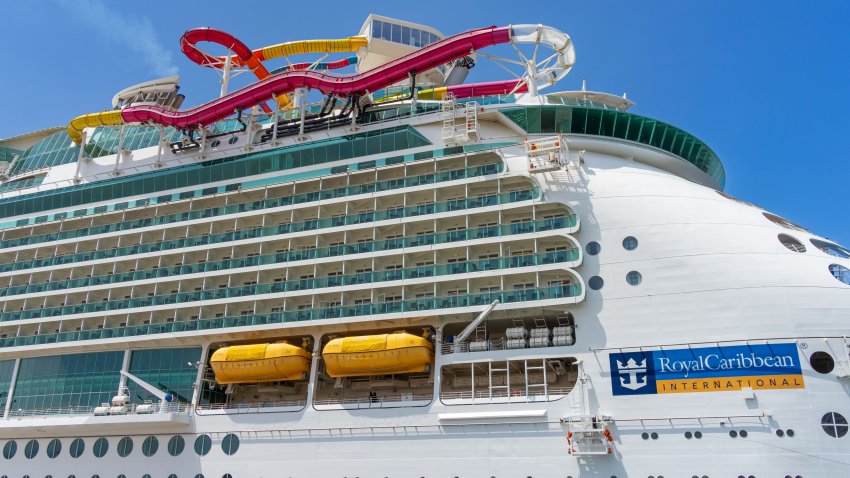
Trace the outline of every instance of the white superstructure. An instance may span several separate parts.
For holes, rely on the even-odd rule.
[[[151,125],[87,128],[80,146],[53,129],[0,143],[9,164],[0,191],[0,404],[0,477],[166,478],[344,477],[834,477],[850,475],[848,321],[850,310],[850,251],[762,209],[723,194],[724,168],[708,145],[679,128],[629,112],[632,101],[598,92],[522,92],[457,98],[444,86],[429,84],[431,99],[411,94],[408,87],[375,95],[365,111],[340,105],[302,110],[238,112],[238,118],[191,132]],[[546,69],[526,65],[526,79],[540,80]],[[385,64],[390,35],[371,58]],[[394,19],[370,17],[360,34],[370,35],[375,20],[391,24]],[[146,95],[142,84],[125,101]],[[445,81],[450,72],[421,76]],[[177,80],[168,82],[172,107]]]

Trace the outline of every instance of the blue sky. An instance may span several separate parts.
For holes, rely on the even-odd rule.
[[[668,1],[613,2],[609,1],[457,2],[432,1],[415,3],[399,1],[339,2],[168,1],[110,2],[91,0],[49,0],[41,2],[4,2],[4,25],[0,33],[7,64],[0,79],[0,96],[6,112],[0,120],[0,138],[67,123],[74,115],[106,109],[113,94],[126,86],[174,72],[179,72],[188,106],[216,97],[219,88],[215,74],[188,61],[179,51],[178,39],[186,29],[209,25],[232,33],[253,48],[289,40],[339,37],[356,34],[366,16],[372,12],[432,25],[447,35],[480,26],[543,22],[569,33],[576,44],[577,65],[557,89],[578,89],[585,78],[590,89],[627,95],[638,104],[632,111],[674,124],[698,136],[714,148],[727,169],[727,192],[763,207],[844,244],[850,246],[850,221],[846,212],[848,148],[844,145],[850,138],[850,53],[850,2],[841,0],[816,2]],[[469,80],[505,79],[505,75],[481,60]]]

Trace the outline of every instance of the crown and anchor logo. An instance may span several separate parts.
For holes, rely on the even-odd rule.
[[[619,378],[619,382],[621,387],[634,391],[642,388],[647,385],[647,374],[646,358],[639,362],[633,358],[629,358],[625,363],[619,360],[616,360]],[[639,374],[643,376],[640,379],[638,376]]]

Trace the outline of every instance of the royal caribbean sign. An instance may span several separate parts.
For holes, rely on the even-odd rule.
[[[740,345],[669,349],[646,351],[613,353],[609,354],[613,395],[629,395],[729,391],[749,387],[753,389],[802,389],[804,385],[798,353],[795,343]]]

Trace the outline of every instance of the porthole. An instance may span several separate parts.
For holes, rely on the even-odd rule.
[[[739,432],[739,436],[743,438],[746,438],[748,436],[748,432],[745,430],[740,430]]]
[[[31,440],[26,443],[24,454],[25,453],[26,458],[31,459],[35,457],[38,453],[39,449],[39,444],[37,440]]]
[[[95,474],[91,476],[93,477],[91,478],[99,478],[101,477],[97,474]]]
[[[3,455],[5,459],[12,459],[16,453],[17,449],[17,443],[14,441],[9,441],[4,445],[3,450]]]
[[[599,276],[592,276],[588,281],[588,286],[593,290],[600,290],[604,285],[604,280]]]
[[[702,438],[703,435],[701,431],[697,431],[695,432],[694,433],[694,437],[698,439]]]
[[[58,439],[52,439],[48,444],[46,449],[46,453],[48,457],[52,459],[57,457],[61,451],[61,441]]]
[[[649,439],[649,434],[645,432],[641,434],[641,438],[645,440]]]
[[[781,429],[777,429],[775,432],[776,436],[781,438],[782,437],[785,435],[784,431]]]
[[[119,478],[126,478],[126,475],[122,474],[120,474],[116,477]]]
[[[239,447],[240,442],[238,436],[232,433],[226,435],[222,441],[221,445],[223,450],[225,454],[230,455],[235,454]]]
[[[781,217],[764,211],[763,216],[775,224],[786,229],[799,231],[802,232],[808,232],[808,230]]]
[[[175,435],[169,440],[167,448],[168,452],[171,456],[179,456],[183,452],[185,445],[185,441],[183,437],[179,435]]]
[[[850,269],[841,265],[836,264],[832,264],[829,266],[829,270],[833,277],[845,284],[850,285]]]
[[[686,439],[690,439],[694,436],[693,435],[690,431],[686,431],[684,434],[684,435]]]
[[[810,356],[809,361],[812,369],[821,374],[828,374],[833,371],[835,364],[833,357],[829,353],[821,351],[816,351]]]
[[[792,429],[787,429],[786,432],[785,432],[788,437],[794,437],[795,435],[795,431]]]
[[[96,440],[93,446],[93,453],[97,458],[101,458],[107,453],[109,444],[106,438],[101,437]]]
[[[640,284],[642,280],[642,275],[637,271],[630,271],[626,276],[626,280],[628,284],[632,286],[636,286]]]
[[[232,475],[230,473],[226,473],[221,477],[224,478],[232,478]]]
[[[145,456],[150,457],[156,454],[158,447],[158,439],[154,436],[148,436],[143,442],[142,447],[142,451]]]
[[[829,412],[824,415],[821,421],[822,427],[826,434],[834,438],[840,438],[845,436],[848,431],[848,421],[844,416],[836,412]]]
[[[85,442],[80,438],[75,438],[71,443],[69,447],[69,451],[70,455],[74,458],[79,458],[83,453],[85,449]]]
[[[846,259],[850,257],[850,250],[836,244],[816,239],[810,239],[810,242],[818,249],[827,254],[832,256]]]
[[[123,437],[118,443],[117,448],[117,452],[120,457],[126,457],[132,452],[133,448],[133,442],[131,437]]]
[[[149,474],[146,474],[142,475],[142,478],[151,478],[151,475]]]
[[[167,476],[169,477],[167,478],[178,478],[176,474],[171,474]]]
[[[194,478],[205,478],[203,474],[199,473],[197,474],[196,474]]]
[[[601,251],[601,246],[598,242],[592,241],[593,242],[589,242],[586,246],[586,251],[589,255],[593,256],[598,255]]]
[[[656,432],[652,432],[650,435],[650,436],[653,440],[657,440],[659,437],[659,436]]]
[[[213,149],[217,148],[220,144],[220,141],[216,139],[217,140],[213,140],[210,145]]]
[[[234,144],[238,141],[238,137],[237,136],[233,136],[228,140],[228,144],[232,145]]]
[[[635,237],[631,236],[627,236],[627,237],[623,239],[622,244],[625,249],[630,251],[635,250],[638,246],[638,241]]]
[[[729,436],[733,438],[736,438],[738,435],[737,431],[733,430],[730,430],[729,432]]]
[[[785,234],[779,234],[778,238],[781,244],[793,252],[802,253],[806,252],[806,246],[793,237],[789,235]]]
[[[203,456],[209,453],[212,444],[211,439],[208,435],[201,435],[196,438],[194,443],[194,447],[195,451],[198,455]]]

